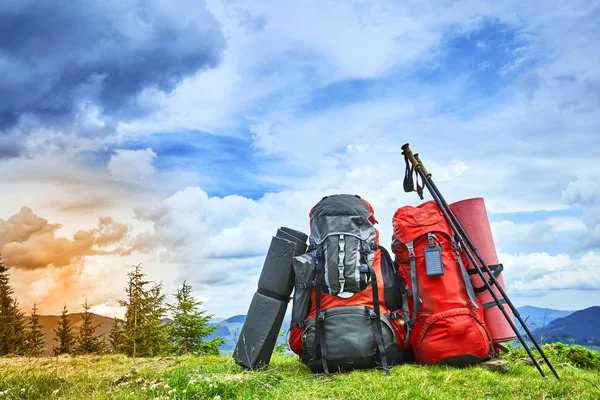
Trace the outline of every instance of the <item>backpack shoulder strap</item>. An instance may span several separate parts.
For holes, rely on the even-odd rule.
[[[463,278],[466,290],[470,300],[475,308],[479,310],[479,306],[477,304],[475,293],[467,270],[465,267],[459,252],[459,247],[455,240],[454,236],[450,236],[450,239],[454,248],[456,254]]]
[[[377,278],[375,271],[369,264],[368,267],[372,278],[371,281],[374,310],[370,315],[373,332],[378,348],[378,353],[379,351],[381,365],[388,375],[390,374],[389,368],[387,364],[387,358],[383,340],[383,332],[381,324],[381,316],[380,311]]]
[[[416,265],[416,260],[414,250],[414,242],[405,243],[409,252],[410,264],[411,276],[412,290],[414,317],[410,320],[409,325],[415,324],[417,316],[420,312],[420,301],[418,287],[418,283]]]
[[[317,259],[315,265],[315,278],[316,284],[315,288],[316,292],[315,306],[316,310],[315,319],[315,350],[314,354],[317,356],[317,360],[321,360],[324,373],[329,375],[327,363],[326,347],[324,335],[324,330],[325,314],[321,312],[321,289],[322,285],[321,278],[322,270],[324,262],[323,248],[321,247],[317,249]]]

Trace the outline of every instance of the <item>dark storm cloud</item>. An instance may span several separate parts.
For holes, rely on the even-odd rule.
[[[0,133],[7,131],[18,123],[23,116],[28,116],[48,126],[57,126],[70,123],[79,107],[91,104],[97,107],[104,116],[112,118],[128,118],[145,113],[143,108],[136,100],[138,94],[148,87],[168,92],[186,76],[202,69],[214,67],[219,63],[225,42],[219,23],[201,1],[177,3],[156,0],[87,0],[67,1],[45,0],[1,0],[0,5]]]

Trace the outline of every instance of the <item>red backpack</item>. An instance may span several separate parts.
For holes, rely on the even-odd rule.
[[[406,206],[397,210],[393,218],[394,236],[392,246],[399,272],[407,284],[408,303],[410,314],[407,336],[417,362],[423,364],[467,365],[481,361],[493,354],[492,339],[483,319],[483,309],[476,297],[463,261],[461,257],[462,251],[455,241],[451,229],[434,201],[429,201],[417,207]]]
[[[403,347],[406,347],[402,303],[403,284],[390,256],[385,249],[379,246],[379,235],[374,226],[376,222],[371,205],[357,196],[345,195],[334,195],[323,198],[310,212],[311,231],[307,253],[294,258],[295,287],[289,341],[290,347],[314,372],[380,367],[387,371],[389,366],[402,360]]]

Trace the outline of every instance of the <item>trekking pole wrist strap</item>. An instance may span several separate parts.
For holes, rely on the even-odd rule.
[[[415,171],[417,171],[420,169],[423,171],[427,179],[431,178],[431,175],[426,169],[420,160],[418,154],[413,154],[410,148],[408,143],[407,143],[402,146],[403,153],[405,156],[411,163],[414,167]]]
[[[403,153],[402,153],[410,162],[414,167],[416,171],[422,167],[419,164],[419,163],[413,154],[410,148],[408,143],[407,143],[402,146]]]

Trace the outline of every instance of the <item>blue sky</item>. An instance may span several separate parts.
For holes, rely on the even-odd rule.
[[[549,7],[542,1],[490,3],[471,1],[435,3],[336,2],[184,1],[176,5],[163,1],[113,1],[76,5],[10,0],[0,5],[0,170],[2,205],[0,212],[0,250],[11,268],[16,291],[25,307],[36,301],[57,314],[64,300],[53,295],[68,285],[75,308],[87,297],[100,313],[116,314],[127,270],[141,261],[149,274],[171,291],[187,278],[210,312],[222,316],[244,313],[255,286],[270,237],[281,224],[306,231],[308,209],[326,193],[357,193],[374,203],[384,246],[391,234],[391,217],[398,206],[419,204],[417,195],[402,193],[403,162],[400,148],[406,141],[419,153],[449,201],[484,196],[508,287],[515,303],[574,309],[598,304],[600,253],[600,164],[597,157],[600,117],[599,5],[587,0]],[[100,275],[114,283],[100,289],[94,283]],[[94,241],[83,244],[79,230],[92,236]],[[60,254],[64,262],[51,261]]]

